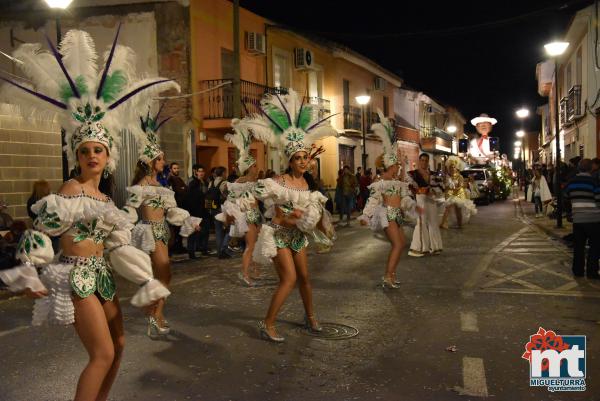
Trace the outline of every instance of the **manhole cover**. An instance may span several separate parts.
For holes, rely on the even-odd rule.
[[[358,335],[359,332],[357,328],[346,325],[334,323],[330,323],[323,322],[321,325],[323,329],[321,332],[314,332],[305,328],[303,325],[296,330],[302,334],[326,340],[337,340],[348,339]]]

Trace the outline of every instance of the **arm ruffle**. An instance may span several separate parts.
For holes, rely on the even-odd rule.
[[[109,259],[113,270],[125,278],[141,287],[131,299],[131,304],[137,307],[141,307],[149,305],[160,299],[170,296],[170,291],[157,280],[153,278],[150,257],[145,253],[137,249],[130,245],[121,245],[109,251]]]
[[[185,220],[189,218],[190,216],[189,212],[183,209],[176,207],[172,207],[167,210],[166,215],[166,219],[168,223],[177,226],[181,226],[184,224]]]
[[[201,224],[202,218],[192,216],[188,216],[183,222],[183,223],[180,230],[179,235],[183,237],[188,237],[195,231],[197,227]]]
[[[51,262],[54,257],[54,253],[51,241],[49,237],[43,233],[39,231],[29,229],[24,232],[17,247],[16,258],[22,262],[34,265],[43,265]]]
[[[221,207],[222,213],[215,216],[215,220],[216,219],[226,224],[226,216],[231,216],[234,220],[234,224],[231,225],[230,230],[230,236],[235,237],[243,237],[248,230],[248,226],[245,213],[242,211],[237,202],[232,202],[227,199]]]
[[[128,221],[132,224],[135,224],[139,219],[139,217],[135,208],[129,205],[125,205],[122,210],[127,216]]]
[[[53,236],[58,236],[62,234],[70,228],[76,216],[83,208],[84,198],[66,198],[55,194],[51,194],[41,199],[30,208],[37,216],[33,223],[33,227],[38,230]]]
[[[272,263],[272,259],[277,255],[277,247],[275,243],[274,236],[274,229],[269,225],[263,225],[261,229],[253,252],[252,259],[257,263],[263,265],[268,265]]]
[[[8,287],[10,291],[15,292],[23,291],[27,288],[35,292],[46,290],[37,273],[36,267],[29,263],[27,263],[10,269],[0,270],[0,278]]]
[[[304,232],[311,232],[316,226],[321,219],[323,207],[320,203],[314,202],[307,206],[302,215],[297,221],[296,225],[298,229]]]

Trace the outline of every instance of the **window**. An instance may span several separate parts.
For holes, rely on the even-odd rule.
[[[344,105],[345,107],[350,105],[349,96],[349,87],[350,83],[348,80],[344,79],[343,82],[343,97]]]
[[[387,96],[383,96],[383,113],[385,117],[388,117],[389,115],[389,99]]]
[[[572,78],[571,63],[569,63],[567,64],[566,73],[566,87],[564,88],[565,92],[566,93],[572,86]]]
[[[576,55],[576,78],[575,84],[577,85],[581,85],[582,83],[582,48],[580,47],[577,52]]]
[[[274,87],[290,88],[290,59],[291,55],[287,52],[274,49],[273,52],[273,83]]]

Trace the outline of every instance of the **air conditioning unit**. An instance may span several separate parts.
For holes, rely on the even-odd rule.
[[[246,48],[249,53],[253,54],[262,55],[266,54],[266,48],[265,37],[263,34],[256,32],[246,32]]]
[[[379,91],[384,91],[386,87],[386,80],[380,77],[375,77],[374,82],[374,90]]]
[[[313,56],[311,51],[307,49],[301,48],[294,48],[294,62],[295,68],[300,69],[312,69],[313,61]]]

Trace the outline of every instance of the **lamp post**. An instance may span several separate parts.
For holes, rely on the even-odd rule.
[[[45,0],[46,4],[55,12],[56,34],[57,40],[56,45],[58,46],[60,43],[62,38],[60,20],[61,10],[64,10],[71,4],[72,0]],[[62,171],[63,181],[67,181],[69,179],[69,175],[68,162],[66,152],[64,148],[66,144],[65,141],[65,130],[61,126],[61,134],[62,162]]]
[[[522,138],[525,136],[524,125],[524,121],[530,114],[528,108],[523,107],[518,110],[515,113],[517,117],[520,121],[520,125],[521,129],[516,134],[518,138]],[[521,167],[521,173],[523,180],[523,187],[525,191],[527,185],[526,180],[526,172],[524,152],[524,147],[522,154],[521,152],[522,157],[520,157]]]
[[[560,163],[561,157],[559,123],[559,112],[558,62],[558,57],[564,53],[569,46],[569,42],[553,42],[545,45],[544,46],[546,53],[554,60],[554,77],[555,115],[554,123],[555,127],[555,163],[554,184],[554,188],[557,201],[556,212],[556,228],[562,228],[562,195],[560,185]]]
[[[367,168],[366,165],[367,158],[366,147],[366,131],[367,131],[365,115],[365,107],[370,101],[371,97],[368,95],[360,95],[355,97],[356,101],[361,107],[361,117],[362,139],[362,169],[365,173]]]

